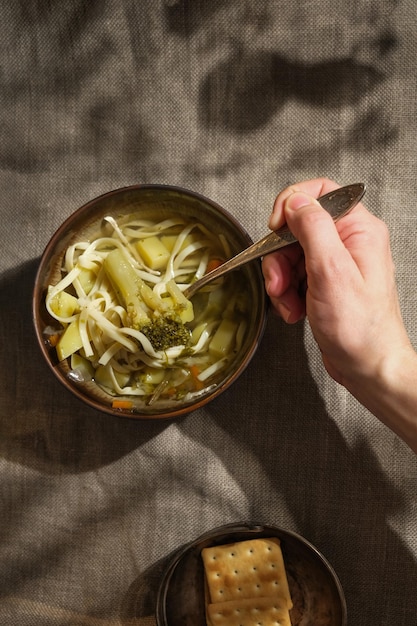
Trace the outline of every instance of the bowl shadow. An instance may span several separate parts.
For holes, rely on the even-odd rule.
[[[0,280],[0,291],[2,347],[0,354],[0,366],[3,373],[1,385],[2,411],[0,418],[0,454],[7,459],[49,473],[75,472],[79,473],[109,464],[145,443],[163,431],[171,423],[164,421],[147,421],[138,426],[135,420],[124,418],[110,418],[102,413],[85,405],[64,388],[52,374],[45,363],[35,337],[31,311],[34,282],[39,260],[34,259],[3,275]]]

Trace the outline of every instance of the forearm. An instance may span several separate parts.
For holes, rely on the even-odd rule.
[[[348,382],[345,386],[360,402],[382,422],[406,442],[413,451],[417,454],[417,353],[410,347],[385,363],[376,376],[370,379],[364,378]]]

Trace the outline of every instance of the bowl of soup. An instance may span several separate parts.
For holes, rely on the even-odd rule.
[[[108,192],[88,202],[73,212],[52,236],[41,257],[35,281],[33,311],[35,331],[41,351],[50,369],[67,390],[84,402],[103,412],[135,418],[174,418],[199,408],[228,389],[248,365],[262,338],[266,315],[266,296],[259,262],[255,261],[208,284],[188,299],[185,290],[199,278],[253,242],[244,227],[226,210],[201,194],[179,187],[155,184],[130,186]]]

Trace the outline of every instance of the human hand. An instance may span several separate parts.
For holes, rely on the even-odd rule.
[[[359,379],[373,380],[390,359],[400,359],[403,351],[410,351],[411,347],[400,313],[387,227],[383,222],[368,212],[361,203],[336,224],[318,202],[314,199],[339,187],[335,182],[323,178],[301,182],[288,188],[279,194],[275,201],[269,225],[274,231],[286,223],[299,242],[263,258],[263,270],[266,289],[275,310],[286,322],[293,323],[307,316],[314,336],[322,353],[323,362],[330,375],[353,392]]]

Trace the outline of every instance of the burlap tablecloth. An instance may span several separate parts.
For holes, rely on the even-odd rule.
[[[416,348],[417,205],[417,15],[414,0],[367,1],[315,0],[304,2],[225,0],[61,0],[6,0],[0,4],[0,165],[1,212],[0,555],[0,624],[19,626],[116,626],[153,624],[155,594],[171,553],[215,525],[253,519],[297,531],[318,547],[333,565],[345,589],[350,625],[417,625],[417,460],[410,450],[326,375],[307,323],[290,328],[271,316],[260,348],[243,376],[215,402],[179,421],[160,424],[116,419],[83,406],[56,381],[44,363],[34,337],[31,314],[33,280],[42,250],[60,223],[85,201],[111,189],[135,183],[166,183],[185,186],[212,198],[235,215],[254,239],[266,233],[268,218],[276,193],[290,182],[327,174],[342,184],[359,181],[367,183],[366,204],[389,224],[404,320]]]

